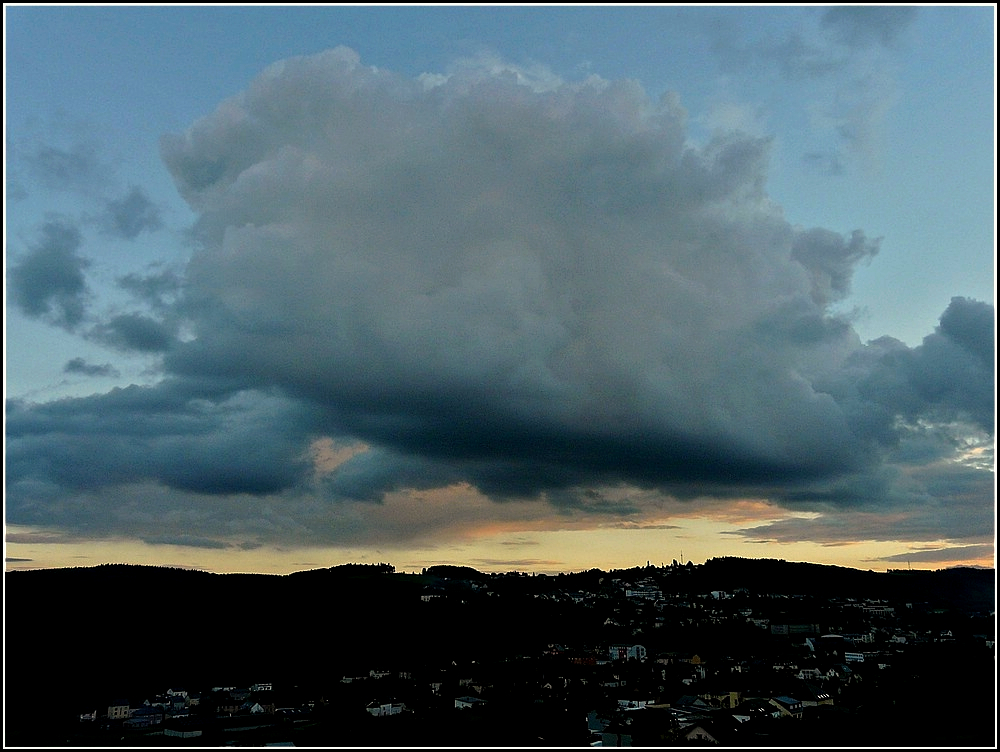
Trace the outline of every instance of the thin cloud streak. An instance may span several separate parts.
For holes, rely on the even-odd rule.
[[[996,556],[992,545],[975,545],[973,546],[959,546],[935,549],[917,550],[903,554],[881,557],[876,561],[899,563],[905,562],[936,563],[981,559]]]

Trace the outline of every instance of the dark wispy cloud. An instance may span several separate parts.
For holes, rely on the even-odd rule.
[[[12,300],[21,311],[30,317],[43,319],[71,331],[84,320],[88,295],[85,271],[91,262],[78,253],[82,240],[80,230],[72,223],[63,219],[51,219],[44,224],[40,232],[40,238],[15,260],[8,273],[8,289]]]
[[[120,199],[108,201],[106,209],[106,215],[104,219],[105,228],[113,234],[132,241],[145,231],[150,232],[162,228],[161,214],[159,208],[152,202],[141,188],[132,186],[126,195]]]
[[[780,30],[770,29],[765,33],[758,33],[755,26],[752,8],[742,21],[723,16],[709,30],[711,46],[721,70],[726,74],[742,76],[749,73],[758,76],[778,76],[788,79],[806,80],[823,78],[842,71],[848,63],[847,53],[827,40],[817,37],[807,25],[788,26]]]
[[[350,542],[411,540],[493,515],[518,515],[526,503],[574,516],[640,522],[667,500],[762,498],[793,508],[823,510],[825,527],[800,521],[752,531],[758,537],[833,540],[846,515],[895,513],[886,534],[979,535],[992,507],[991,472],[972,461],[993,436],[993,306],[956,297],[923,345],[912,349],[889,337],[865,345],[834,306],[849,294],[854,270],[877,254],[879,242],[859,230],[793,227],[764,192],[770,142],[732,133],[697,149],[687,145],[684,113],[672,96],[655,102],[632,82],[563,83],[506,66],[460,66],[452,76],[411,79],[365,66],[344,48],[279,63],[186,132],[164,138],[161,151],[181,193],[199,216],[194,232],[199,244],[181,279],[166,273],[123,278],[120,286],[159,306],[157,317],[119,314],[94,332],[123,348],[163,354],[163,382],[49,404],[7,403],[8,516],[14,522],[56,521],[170,537],[195,528],[206,540]],[[463,488],[447,511],[419,498]]]
[[[78,374],[88,376],[119,376],[119,372],[115,367],[108,363],[99,365],[89,363],[81,357],[77,357],[70,360],[64,365],[63,372],[69,374]]]
[[[925,563],[958,561],[988,558],[994,555],[993,545],[975,545],[973,546],[958,546],[954,547],[920,550],[884,557],[879,557],[877,561],[900,563],[919,562]]]
[[[105,180],[107,176],[107,169],[101,160],[99,146],[93,141],[79,141],[67,147],[50,144],[37,145],[32,148],[18,150],[27,167],[28,172],[46,188],[59,191],[88,189]]]
[[[516,571],[531,570],[548,567],[558,567],[563,566],[563,562],[553,560],[541,559],[507,559],[479,558],[473,560],[472,563],[482,567],[488,571]]]
[[[188,534],[172,536],[168,535],[150,536],[146,536],[142,538],[143,542],[152,545],[172,545],[188,547],[211,549],[224,549],[229,547],[228,545],[216,540]]]
[[[5,196],[6,201],[10,204],[17,202],[22,201],[28,197],[29,193],[25,183],[23,179],[14,168],[8,167],[6,171],[5,182],[6,191]]]
[[[826,175],[833,176],[842,175],[845,170],[843,156],[835,150],[826,152],[810,152],[804,155],[802,159],[804,164],[811,169]]]
[[[124,275],[117,280],[118,286],[129,293],[139,301],[155,310],[163,311],[175,304],[182,286],[182,276],[177,270],[167,268],[154,270],[147,274],[131,273]]]
[[[837,41],[852,48],[863,48],[873,46],[891,46],[916,19],[918,8],[910,6],[890,6],[860,5],[858,6],[840,6],[828,8],[823,12],[820,22],[821,28]]]
[[[869,171],[878,171],[884,145],[886,116],[899,99],[893,55],[919,10],[912,7],[843,6],[826,9],[820,14],[805,13],[779,30],[771,27],[764,33],[753,33],[754,9],[748,9],[744,24],[719,23],[710,30],[711,45],[721,72],[750,85],[773,78],[775,91],[800,86],[801,109],[812,139],[820,146],[803,153],[804,166],[827,175],[840,175],[848,165],[859,165]]]

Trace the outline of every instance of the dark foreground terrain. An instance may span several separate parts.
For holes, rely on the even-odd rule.
[[[6,746],[255,746],[290,742],[298,746],[594,746],[682,746],[701,741],[729,746],[996,746],[995,571],[974,569],[875,572],[771,560],[723,558],[704,563],[561,575],[487,574],[466,568],[436,567],[419,575],[397,574],[390,565],[349,565],[282,576],[220,575],[178,569],[119,565],[5,573],[5,737]],[[117,697],[159,713],[147,727],[106,716]],[[642,648],[642,654],[615,654],[614,647]],[[162,697],[181,686],[190,697]]]

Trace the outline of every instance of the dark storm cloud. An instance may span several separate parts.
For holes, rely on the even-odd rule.
[[[132,241],[144,231],[154,231],[162,227],[162,222],[159,209],[146,195],[141,188],[133,186],[125,196],[118,200],[108,201],[105,225],[113,234]]]
[[[938,334],[946,338],[966,352],[978,358],[983,366],[992,372],[995,367],[995,311],[993,307],[980,302],[960,297],[955,297],[941,318]]]
[[[918,9],[914,7],[900,6],[841,6],[829,8],[823,12],[820,23],[822,29],[838,41],[853,48],[862,48],[875,45],[890,46],[914,22]]]
[[[102,364],[100,365],[87,363],[83,358],[78,357],[70,360],[64,365],[63,372],[70,374],[79,374],[89,376],[119,376],[118,370],[110,364]]]
[[[261,78],[245,98],[228,103],[185,135],[164,141],[164,155],[186,197],[203,211],[199,229],[206,247],[190,266],[190,303],[201,305],[201,337],[170,354],[168,367],[193,378],[229,371],[276,385],[335,409],[333,429],[447,461],[459,458],[491,494],[565,485],[612,474],[654,482],[675,477],[709,481],[820,473],[866,461],[838,416],[783,370],[798,356],[795,342],[778,342],[778,360],[739,345],[743,331],[811,293],[818,304],[805,313],[824,321],[823,303],[844,293],[856,249],[869,247],[862,234],[846,240],[795,231],[761,204],[767,141],[729,136],[696,152],[683,146],[683,114],[669,98],[653,104],[635,84],[595,83],[538,92],[504,75],[455,80],[430,91],[393,76],[361,67],[350,54],[340,51],[315,58],[290,61]],[[789,429],[792,413],[813,431],[846,450],[826,452],[821,464],[801,431]],[[725,372],[745,359],[758,365],[759,380],[733,385]],[[283,103],[291,92],[314,103],[310,110],[294,110]],[[850,331],[825,328],[843,347]],[[356,89],[370,98],[359,106]]]
[[[325,482],[324,487],[333,497],[357,501],[373,502],[380,501],[386,493],[407,489],[419,490],[443,486],[463,480],[464,476],[461,470],[430,458],[379,449],[374,449],[359,454],[346,461]]]
[[[263,397],[249,400],[245,394],[234,393],[221,400],[214,395],[161,383],[159,387],[129,387],[94,396],[34,405],[15,400],[7,402],[7,485],[10,520],[18,519],[19,486],[36,489],[36,484],[53,484],[71,492],[153,480],[170,488],[206,494],[266,494],[294,485],[303,474],[302,437],[295,434],[295,409],[286,407],[282,400]]]
[[[875,460],[871,451],[897,437],[869,431],[864,412],[846,413],[805,381],[839,374],[829,356],[845,356],[857,346],[850,328],[825,309],[848,294],[853,269],[876,255],[879,243],[858,230],[846,236],[821,228],[795,231],[761,205],[768,142],[730,135],[698,151],[683,148],[683,115],[670,98],[654,104],[629,83],[533,90],[511,75],[458,77],[427,92],[387,73],[364,68],[344,50],[273,68],[242,98],[227,103],[183,136],[164,141],[164,157],[192,205],[203,210],[200,229],[208,250],[192,262],[192,292],[204,303],[203,336],[170,356],[170,367],[190,375],[231,372],[238,361],[248,374],[331,408],[331,426],[399,451],[456,467],[491,496],[530,495],[610,478],[647,484],[763,484],[856,470]],[[350,476],[378,493],[396,486],[352,467]],[[294,110],[285,103],[290,94],[313,102],[310,111]]]
[[[84,271],[91,263],[77,252],[82,242],[79,228],[63,219],[51,219],[41,227],[41,237],[9,270],[8,287],[12,300],[22,312],[31,317],[43,319],[71,331],[84,320],[88,291]]]
[[[128,349],[162,353],[167,379],[160,385],[41,405],[8,403],[8,480],[11,521],[97,520],[98,499],[114,499],[123,526],[152,535],[160,506],[212,539],[371,540],[367,521],[354,510],[400,493],[468,486],[498,501],[543,500],[560,513],[630,518],[654,507],[649,495],[615,495],[599,489],[631,487],[694,502],[698,497],[770,499],[790,507],[833,510],[918,509],[917,527],[967,534],[991,506],[985,470],[967,463],[961,477],[940,470],[960,460],[965,433],[992,432],[992,306],[956,298],[933,334],[914,350],[889,338],[864,345],[833,306],[849,295],[854,269],[876,255],[879,243],[862,232],[793,227],[765,194],[768,140],[730,134],[699,148],[686,145],[685,113],[672,95],[654,102],[633,82],[563,83],[508,67],[461,67],[451,78],[412,80],[361,65],[353,51],[341,49],[278,64],[184,133],[164,138],[161,151],[182,195],[198,213],[198,246],[181,281],[167,273],[121,279],[119,285],[157,307],[157,319],[137,314],[114,317],[94,334]],[[444,522],[430,518],[392,529],[400,539]],[[150,501],[127,500],[137,484]]]
[[[870,365],[868,373],[858,382],[859,392],[870,401],[894,415],[915,423],[925,419],[936,422],[965,421],[992,435],[995,429],[995,309],[988,304],[955,297],[942,316],[935,332],[925,337],[921,345],[912,349],[900,347],[898,343],[883,340],[872,344],[871,350],[881,351]]]
[[[789,519],[745,529],[738,533],[750,539],[789,543],[806,540],[837,546],[859,540],[892,541],[923,541],[947,538],[986,542],[993,538],[995,487],[991,462],[979,467],[971,463],[930,461],[919,468],[886,466],[879,477],[857,477],[844,479],[828,488],[776,497],[775,501],[792,508],[823,513],[815,519]],[[934,459],[941,460],[942,453],[939,449]]]
[[[122,350],[149,353],[156,353],[168,351],[174,341],[174,334],[170,326],[143,314],[130,313],[112,316],[109,320],[95,327],[90,334],[93,338]]]

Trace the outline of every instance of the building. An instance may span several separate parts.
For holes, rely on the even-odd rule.
[[[108,705],[107,716],[109,720],[124,720],[130,718],[130,706],[128,700],[122,699],[115,699]]]
[[[641,645],[630,645],[617,644],[610,645],[608,650],[609,658],[613,661],[619,660],[622,661],[630,659],[645,661],[647,656],[645,647]]]

